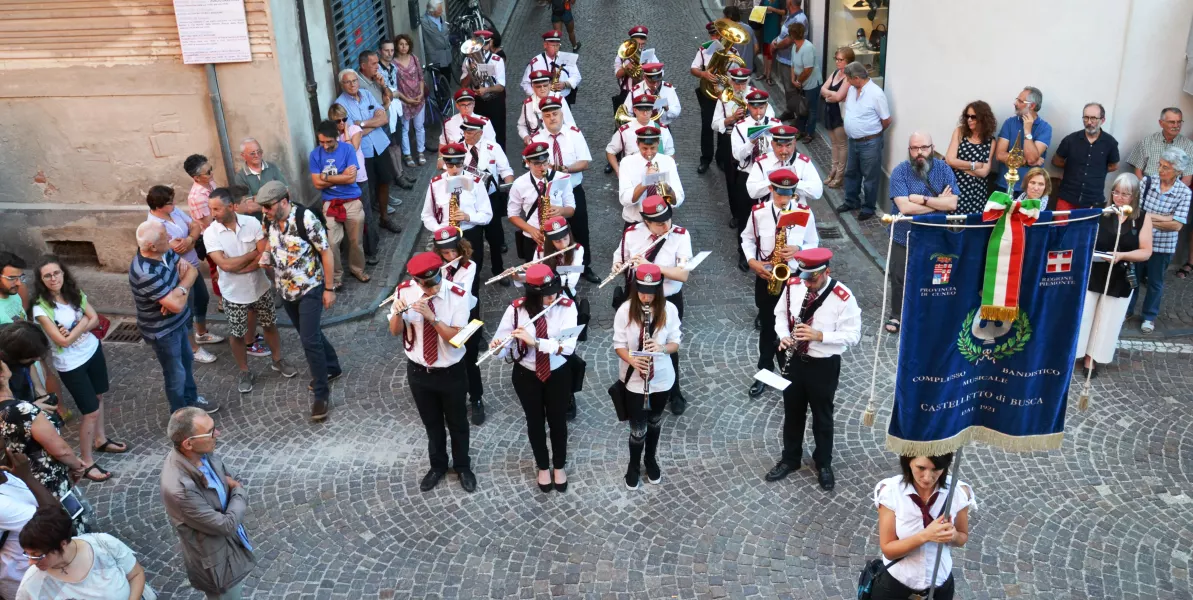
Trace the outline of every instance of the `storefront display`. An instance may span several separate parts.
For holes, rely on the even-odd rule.
[[[887,33],[890,0],[824,0],[827,37],[824,54],[826,61],[824,67],[826,76],[835,69],[831,59],[838,47],[846,46],[853,50],[856,61],[865,66],[874,82],[881,87],[884,83]]]

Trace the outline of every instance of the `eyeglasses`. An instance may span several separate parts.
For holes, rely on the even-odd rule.
[[[846,60],[845,58],[838,56],[833,58],[836,61],[842,61],[842,62]]]
[[[1095,116],[1083,116],[1082,119],[1083,122],[1096,122],[1101,120],[1101,117]]]
[[[1115,197],[1129,198],[1133,195],[1129,192],[1118,191],[1116,190],[1112,192],[1112,196]]]
[[[199,175],[204,176],[208,176],[212,175],[213,171],[213,167],[212,166],[208,166],[206,170],[199,173]]]
[[[193,436],[188,437],[183,441],[190,440],[200,439],[207,438],[213,438],[219,436],[219,431],[217,428],[213,428],[210,432]]]
[[[930,152],[935,145],[925,145],[923,146],[909,146],[909,150],[913,152]]]
[[[976,114],[968,113],[965,116],[966,121],[971,120],[977,120],[978,118]]]
[[[63,278],[64,274],[61,270],[56,272],[46,273],[42,275],[42,279],[58,279]]]
[[[22,555],[28,560],[32,562],[38,562],[46,558],[48,554],[35,555],[31,555],[22,551]]]
[[[1176,125],[1178,126],[1183,124],[1183,120],[1178,120],[1174,121],[1170,120],[1165,120],[1161,122],[1167,125]]]
[[[354,78],[355,79],[343,80],[340,82],[344,85],[351,85],[358,84],[359,80]]]
[[[264,153],[260,150],[257,150],[253,151],[244,153],[248,156],[260,156]]]
[[[25,283],[27,279],[25,273],[17,276],[0,276],[5,280],[11,282],[16,282]]]

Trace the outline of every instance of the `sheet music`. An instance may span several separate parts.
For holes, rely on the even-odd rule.
[[[668,355],[664,352],[659,352],[637,351],[631,351],[630,353],[632,357],[665,357]]]
[[[474,318],[470,323],[463,328],[454,336],[448,342],[454,347],[458,348],[462,347],[465,342],[483,326],[483,321]]]
[[[565,329],[559,333],[559,340],[565,340],[579,336],[584,329],[586,325],[578,325],[573,327]]]
[[[658,62],[657,59],[655,49],[651,48],[646,48],[648,49],[643,49],[640,55],[640,64],[645,64],[653,62]]]
[[[555,62],[562,67],[569,67],[578,64],[579,55],[575,53],[559,51]]]
[[[556,268],[557,273],[561,274],[583,273],[585,267],[581,265],[574,266],[568,265],[562,265]]]
[[[457,191],[472,191],[474,181],[472,177],[463,175],[459,175],[454,177],[449,178],[447,182],[447,188],[449,193],[453,193]]]
[[[487,75],[495,78],[496,74],[496,66],[492,64],[487,63],[485,64],[476,65],[477,73],[482,76]]]
[[[1111,262],[1113,256],[1111,253],[1099,252],[1093,252],[1093,262]]]
[[[711,251],[701,251],[688,261],[684,268],[690,272],[700,265],[711,253]]]
[[[782,391],[792,383],[770,370],[766,370],[764,369],[755,374],[754,378],[763,383],[780,391]]]
[[[656,99],[653,108],[656,110],[662,110],[666,105],[666,98],[660,94]]]
[[[642,185],[647,186],[656,185],[659,183],[668,183],[668,178],[667,176],[668,172],[662,171],[663,172],[649,173],[645,174]]]

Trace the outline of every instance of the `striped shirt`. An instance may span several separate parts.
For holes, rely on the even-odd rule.
[[[1185,184],[1178,179],[1174,180],[1172,187],[1166,192],[1162,192],[1159,177],[1145,177],[1141,184],[1141,192],[1146,189],[1146,193],[1141,200],[1141,206],[1149,214],[1164,216],[1170,216],[1179,223],[1185,223],[1189,215],[1191,198],[1193,193]],[[1153,227],[1153,253],[1176,253],[1180,231],[1164,231]]]
[[[170,249],[160,260],[145,258],[140,252],[135,254],[129,269],[129,279],[137,314],[137,322],[142,335],[147,341],[160,338],[189,323],[191,316],[189,305],[179,313],[162,313],[162,307],[158,302],[179,285],[180,277],[178,266],[180,257]]]

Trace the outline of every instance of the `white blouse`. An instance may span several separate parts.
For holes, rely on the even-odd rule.
[[[888,568],[887,572],[904,585],[914,590],[920,590],[942,585],[952,572],[951,547],[945,544],[935,586],[929,586],[939,543],[927,542],[906,555],[902,560]],[[921,510],[910,497],[917,494],[913,485],[904,482],[901,474],[880,481],[874,490],[875,506],[884,506],[893,511],[896,519],[896,532],[898,540],[914,536],[925,529]],[[965,508],[977,508],[971,487],[966,482],[960,482],[960,488],[954,496],[950,514],[953,519]],[[948,492],[948,486],[941,490],[929,511],[935,519],[942,513]],[[883,555],[884,563],[889,565],[892,559]],[[952,477],[946,485],[951,485]]]
[[[614,323],[614,349],[624,348],[632,352],[640,349],[639,341],[642,327],[636,322],[632,322],[629,317],[630,301],[626,300],[617,310]],[[660,347],[670,343],[680,343],[682,338],[681,325],[676,305],[668,301],[665,309],[666,321],[663,327],[656,329],[652,337]],[[653,376],[650,381],[650,389],[652,393],[667,391],[674,385],[675,377],[670,358],[665,355],[653,359]],[[628,391],[639,394],[644,392],[644,377],[636,371],[626,385]],[[619,378],[624,381],[630,366],[623,360],[619,360]]]
[[[547,338],[538,338],[538,350],[534,347],[527,347],[525,355],[520,359],[519,364],[534,372],[536,368],[537,352],[540,350],[549,355],[550,369],[555,370],[565,365],[568,356],[574,353],[577,341],[575,336],[560,340],[559,335],[562,331],[576,326],[578,314],[576,306],[570,299],[564,298],[561,302],[550,309],[540,320],[545,320],[547,327]],[[518,328],[524,328],[531,332],[535,332],[537,323],[527,326],[533,315],[529,314],[524,305],[518,303],[507,306],[493,339],[504,339],[509,337],[514,329],[514,316],[517,312]],[[521,343],[514,339],[498,355],[516,357],[515,347]]]
[[[559,273],[564,286],[572,297],[576,296],[578,282],[583,272]],[[573,250],[572,255],[572,260],[569,266],[576,267],[583,267],[584,248],[578,244]],[[532,257],[532,261],[541,259],[544,255],[544,249],[538,245]],[[548,260],[548,264],[553,264],[556,259],[563,259],[565,255],[561,255],[555,259]],[[551,250],[546,253],[551,254],[557,251],[552,245]]]

